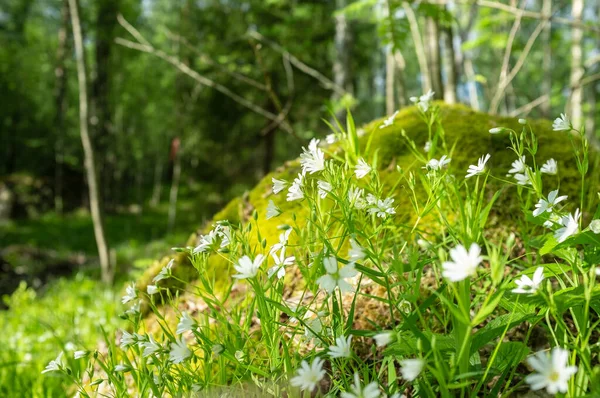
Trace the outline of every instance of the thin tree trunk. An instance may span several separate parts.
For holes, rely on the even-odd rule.
[[[467,88],[469,101],[470,106],[475,110],[480,110],[481,108],[479,101],[475,71],[472,59],[472,55],[470,51],[462,52],[462,44],[468,40],[469,34],[474,24],[478,14],[478,7],[476,3],[473,3],[469,10],[469,15],[466,26],[464,28],[457,24],[458,36],[460,41],[457,47],[458,51],[458,65],[466,77]]]
[[[546,95],[547,100],[540,105],[540,110],[544,118],[551,118],[551,101],[552,79],[552,68],[551,64],[552,60],[551,43],[551,22],[549,21],[542,34],[543,48],[542,74],[541,95]],[[542,14],[547,15],[551,15],[552,9],[552,0],[543,0],[542,10]]]
[[[480,110],[481,108],[479,100],[477,88],[476,75],[472,60],[470,55],[465,55],[464,60],[464,69],[468,82],[468,87],[470,106],[475,110]]]
[[[571,35],[572,36],[571,49],[571,62],[570,85],[572,89],[568,110],[574,127],[578,129],[582,128],[583,110],[583,88],[580,83],[584,73],[583,64],[583,51],[582,44],[583,32],[581,28],[573,27]],[[584,0],[572,0],[572,20],[581,23],[584,5]]]
[[[334,39],[335,47],[335,54],[333,66],[334,83],[338,86],[343,88],[347,93],[353,93],[350,77],[350,57],[351,33],[347,19],[343,13],[337,13],[334,18],[335,22],[335,35]],[[336,10],[342,10],[347,4],[346,0],[336,0]],[[343,116],[343,111],[340,111],[336,116],[340,120]],[[333,100],[339,100],[339,95],[334,92],[333,96]]]
[[[181,156],[178,149],[174,154],[173,162],[174,162],[172,179],[171,184],[169,200],[168,223],[168,230],[170,233],[173,229],[175,224],[177,205],[178,195],[178,190],[180,181],[181,169]]]
[[[435,99],[443,99],[444,91],[442,80],[441,55],[440,50],[440,32],[437,20],[431,17],[426,17],[426,27],[427,53],[428,67],[431,77],[431,81],[432,89],[435,93]]]
[[[160,201],[162,190],[162,183],[163,163],[160,158],[156,160],[154,174],[154,179],[152,196],[150,202],[150,207],[156,207]]]
[[[409,3],[403,0],[402,5],[408,20],[411,33],[420,70],[422,92],[427,92],[432,89],[431,77],[429,72],[425,50],[417,19],[415,14]]]
[[[398,104],[399,108],[406,106],[408,102],[407,99],[408,97],[406,92],[405,75],[406,64],[402,53],[399,49],[394,52],[394,56],[396,67],[396,82],[395,86],[397,91],[397,96]]]
[[[445,47],[446,82],[444,89],[444,99],[448,104],[455,104],[457,101],[457,80],[458,78],[456,64],[456,56],[454,48],[454,35],[452,26],[449,26],[444,29]]]
[[[390,48],[386,49],[386,114],[389,115],[393,114],[396,108],[395,103],[395,60],[393,56],[393,50],[390,46]]]
[[[55,105],[56,111],[55,120],[56,136],[54,148],[55,156],[54,195],[54,203],[56,214],[62,214],[64,205],[63,202],[63,181],[64,139],[64,116],[67,110],[67,92],[65,60],[67,49],[67,43],[69,19],[69,7],[68,0],[64,0],[61,9],[61,24],[58,33],[58,38],[55,73],[56,78],[55,99]]]
[[[88,110],[87,83],[85,67],[83,41],[78,10],[78,4],[77,0],[68,0],[69,4],[77,64],[77,70],[79,93],[79,107],[80,133],[84,154],[85,161],[84,162],[89,192],[89,200],[94,230],[95,238],[98,250],[101,269],[102,280],[107,283],[111,283],[114,276],[110,265],[109,252],[106,240],[99,200],[99,196],[95,166],[94,151],[90,138],[88,130]]]

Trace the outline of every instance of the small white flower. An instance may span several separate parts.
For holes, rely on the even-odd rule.
[[[137,298],[137,294],[135,286],[135,283],[131,283],[126,289],[126,293],[122,298],[122,303],[124,304],[129,302]]]
[[[543,267],[538,267],[535,272],[532,278],[526,275],[522,275],[521,278],[515,281],[518,287],[512,290],[513,293],[523,294],[530,293],[532,294],[536,292],[539,287],[544,279],[543,273],[544,269]]]
[[[159,292],[159,290],[157,286],[153,285],[148,285],[147,288],[147,292],[149,295],[153,295]]]
[[[357,209],[363,209],[366,207],[366,203],[363,197],[364,193],[364,190],[360,188],[354,187],[355,188],[350,188],[348,192],[348,199],[351,205],[352,206]]]
[[[304,198],[303,188],[304,180],[304,174],[299,173],[288,190],[287,201],[300,200]]]
[[[594,219],[596,220],[592,220],[589,225],[590,230],[595,234],[600,234],[600,219]]]
[[[271,247],[270,252],[271,254],[287,246],[290,234],[291,234],[292,230],[293,229],[289,228],[279,235],[279,242],[275,244]]]
[[[440,170],[446,166],[452,161],[449,157],[448,159],[446,155],[443,155],[439,160],[435,159],[433,159],[429,160],[425,168],[427,168],[435,171]]]
[[[567,196],[558,196],[558,189],[550,192],[548,196],[548,200],[542,199],[538,200],[540,201],[535,205],[536,209],[533,211],[533,215],[536,217],[545,212],[552,212],[555,205],[556,205],[562,201],[567,199]]]
[[[384,347],[390,343],[393,339],[395,334],[391,331],[385,331],[379,333],[374,336],[373,337],[378,347]]]
[[[476,175],[482,174],[485,170],[486,163],[487,163],[491,156],[490,154],[487,154],[478,159],[478,162],[477,166],[473,165],[468,166],[467,174],[465,178],[469,178]]]
[[[126,314],[135,315],[140,314],[141,300],[139,300],[132,304],[132,306],[126,311],[125,312]]]
[[[350,241],[351,248],[349,249],[348,253],[349,261],[354,262],[362,260],[365,258],[365,254],[364,250],[355,240],[351,238],[349,241]]]
[[[137,342],[137,339],[136,335],[128,333],[127,331],[122,331],[121,341],[120,345],[121,349],[125,349],[130,346]]]
[[[430,153],[428,152],[430,151],[432,146],[432,142],[431,141],[427,141],[424,146],[424,150],[426,153]]]
[[[449,254],[453,261],[447,261],[442,264],[443,271],[441,275],[453,282],[461,281],[470,276],[474,276],[477,271],[477,266],[481,263],[482,259],[480,255],[481,251],[480,246],[473,242],[470,247],[468,253],[464,245],[459,245],[450,250]]]
[[[123,372],[128,370],[129,368],[128,366],[121,364],[115,365],[114,372]]]
[[[318,194],[323,200],[327,195],[332,189],[332,186],[328,182],[320,180],[317,181],[318,190]]]
[[[187,312],[183,311],[180,319],[176,329],[176,334],[179,335],[191,330],[195,328],[195,322],[190,316]]]
[[[285,267],[291,265],[295,262],[295,256],[285,257],[286,247],[282,246],[280,252],[278,256],[275,251],[270,252],[272,257],[273,257],[275,265],[269,269],[267,274],[269,278],[276,274],[278,279],[282,279],[285,275]]]
[[[558,171],[557,168],[557,161],[552,158],[551,158],[544,163],[540,169],[541,172],[547,174],[552,175],[556,175]]]
[[[514,178],[517,180],[517,184],[522,185],[530,185],[531,183],[528,173],[522,173],[524,174],[518,173],[516,174],[514,174]]]
[[[524,155],[513,162],[512,161],[511,168],[508,173],[510,174],[521,173],[525,172],[526,168],[525,160],[525,156]]]
[[[357,165],[355,167],[355,174],[358,179],[361,179],[367,175],[371,172],[371,168],[369,164],[362,158],[359,158]]]
[[[558,242],[561,243],[571,236],[579,232],[579,226],[578,222],[581,215],[578,208],[573,215],[569,214],[561,218],[560,223],[563,226],[557,230],[554,235]]]
[[[218,232],[215,230],[211,230],[208,234],[200,236],[198,246],[195,247],[193,251],[194,254],[200,253],[204,253],[211,249],[212,246],[216,243],[218,236]]]
[[[169,354],[169,360],[175,364],[178,364],[183,362],[191,356],[191,352],[182,337],[175,341],[177,342],[171,343],[171,350]]]
[[[306,361],[302,361],[301,368],[297,370],[297,375],[290,380],[291,385],[299,388],[303,390],[313,391],[318,385],[321,380],[325,377],[326,373],[323,369],[323,360],[317,357],[310,366]]]
[[[395,214],[395,210],[393,207],[394,198],[387,198],[384,200],[378,199],[373,195],[369,194],[367,197],[367,202],[371,205],[368,209],[369,214],[376,214],[380,218],[385,218],[389,215]]]
[[[503,127],[496,127],[489,129],[489,133],[492,134],[496,134],[500,133],[505,130],[504,129]]]
[[[352,355],[350,347],[352,336],[345,338],[344,336],[340,336],[335,339],[336,344],[329,347],[329,351],[328,354],[333,358],[348,358]]]
[[[543,226],[547,228],[551,228],[556,224],[560,224],[561,222],[562,217],[554,213],[552,213],[547,221],[544,222]]]
[[[74,359],[79,359],[84,357],[87,356],[88,352],[87,351],[79,350],[74,352]]]
[[[332,133],[332,134],[327,135],[325,140],[326,140],[327,143],[331,145],[332,144],[334,144],[337,140],[336,135]]]
[[[237,261],[239,262],[233,266],[238,273],[232,277],[234,278],[239,279],[245,279],[252,278],[256,276],[261,265],[265,258],[262,254],[258,254],[253,262],[250,257],[246,255],[242,257]]]
[[[577,366],[569,366],[569,352],[561,347],[554,347],[550,355],[546,352],[540,351],[527,358],[527,363],[537,372],[527,376],[525,380],[530,386],[533,391],[545,388],[549,394],[555,394],[559,392],[564,393],[568,392],[568,381],[577,371]]]
[[[62,369],[63,365],[62,358],[63,356],[63,352],[60,352],[58,356],[54,360],[50,361],[43,371],[41,372],[42,374],[54,371],[58,371]]]
[[[379,390],[379,386],[377,382],[372,382],[362,388],[358,373],[355,373],[354,376],[354,384],[353,384],[350,392],[342,392],[340,396],[342,398],[379,398],[381,395]]]
[[[556,131],[570,131],[572,128],[571,123],[566,115],[567,114],[561,113],[560,117],[556,118],[553,123],[553,130]]]
[[[272,218],[277,217],[281,214],[281,209],[277,206],[276,206],[272,200],[269,200],[266,211],[266,219],[268,220]]]
[[[148,341],[141,342],[141,347],[144,348],[143,355],[144,358],[153,354],[161,349],[161,346],[153,339],[152,335],[148,335]]]
[[[342,268],[338,270],[338,265],[336,257],[330,256],[323,259],[323,263],[327,273],[319,278],[317,282],[320,286],[330,294],[338,287],[342,293],[350,292],[354,289],[345,279],[353,277],[359,272],[355,270],[353,263],[349,263]]]
[[[433,91],[429,90],[426,94],[422,95],[419,97],[411,97],[409,98],[411,102],[415,103],[422,112],[427,112],[428,108],[429,110],[431,100],[432,100],[435,93]]]
[[[527,124],[527,120],[522,118],[520,118],[519,120],[518,118],[518,123],[522,125],[526,125]]]
[[[400,111],[395,111],[390,117],[386,118],[383,122],[379,127],[381,129],[388,127],[392,125],[393,125],[395,118],[399,112]]]
[[[304,148],[303,149],[304,152],[300,155],[300,161],[303,172],[311,174],[324,170],[325,166],[324,154],[322,150],[318,148],[319,140],[313,138],[309,144],[308,149]]]
[[[244,362],[245,356],[244,352],[240,350],[237,350],[234,355],[235,358],[240,362]]]
[[[273,187],[272,190],[274,194],[277,194],[282,191],[287,187],[287,181],[274,178],[272,178]]]
[[[401,368],[400,370],[403,378],[408,381],[413,381],[418,377],[422,370],[425,365],[425,361],[422,359],[407,359],[400,361]]]
[[[161,269],[161,270],[151,281],[155,283],[161,280],[169,278],[171,274],[172,267],[174,263],[174,259],[171,259],[167,265]]]

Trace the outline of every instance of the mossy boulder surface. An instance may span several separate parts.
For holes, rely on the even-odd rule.
[[[495,116],[475,111],[465,106],[440,104],[440,114],[453,169],[457,178],[462,178],[469,165],[476,164],[479,157],[488,153],[492,156],[488,164],[492,175],[503,179],[517,155],[509,149],[510,143],[509,133],[490,134],[489,129],[496,127],[504,127],[520,132],[523,127],[516,118]],[[284,224],[301,226],[307,215],[300,202],[287,202],[285,193],[274,195],[272,191],[272,178],[282,179],[291,182],[300,170],[299,160],[291,160],[263,178],[250,192],[233,200],[214,216],[212,223],[203,228],[208,231],[214,222],[226,219],[232,223],[245,223],[255,211],[259,214],[261,236],[270,244],[277,242],[280,231],[277,227]],[[382,180],[397,181],[398,167],[406,172],[424,167],[423,162],[418,161],[410,150],[404,135],[414,141],[418,149],[422,149],[428,138],[428,129],[415,107],[408,107],[399,112],[391,126],[380,128],[383,120],[376,120],[364,126],[361,141],[363,148],[370,139],[371,154],[377,152],[377,165]],[[560,192],[575,198],[579,193],[579,176],[571,146],[564,132],[552,131],[552,122],[545,120],[527,120],[536,135],[540,144],[536,159],[539,164],[553,157],[558,163],[559,176],[548,176],[544,189],[545,193],[557,188],[560,180]],[[503,192],[496,206],[496,216],[493,222],[509,225],[517,218],[522,217],[521,211],[511,207],[511,200],[516,194],[516,187]],[[401,184],[393,192],[398,220],[407,220],[415,216],[409,203],[408,189]],[[176,255],[174,271],[180,279],[193,281],[195,271],[186,255]],[[143,289],[167,262],[169,258],[163,258],[151,267],[138,283],[138,288]],[[270,199],[284,211],[280,217],[265,220],[266,209]],[[218,275],[228,277],[230,269],[215,258],[214,266],[222,269],[214,271]],[[491,179],[487,182],[492,190],[498,183]],[[187,244],[194,245],[197,235],[193,234]],[[439,158],[443,153],[438,149],[435,157]],[[532,164],[531,156],[527,156],[527,163]]]

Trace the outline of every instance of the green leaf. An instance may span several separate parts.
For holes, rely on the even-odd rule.
[[[491,321],[473,335],[473,338],[471,348],[471,352],[475,352],[493,340],[500,337],[506,328],[510,329],[526,321],[530,321],[541,317],[532,313],[528,314],[524,313],[513,313],[511,314],[507,314],[501,315]]]
[[[530,354],[530,350],[523,342],[502,342],[499,348],[492,366],[493,369],[497,369],[499,374],[500,373],[507,369],[514,368]]]
[[[558,245],[558,241],[556,240],[554,236],[550,235],[548,239],[546,241],[543,246],[540,250],[540,255],[544,255],[548,254]]]

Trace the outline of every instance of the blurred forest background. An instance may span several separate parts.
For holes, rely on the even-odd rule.
[[[0,295],[6,295],[2,305],[24,308],[23,300],[31,303],[40,291],[53,291],[47,280],[73,274],[78,288],[99,279],[123,281],[174,245],[184,244],[186,238],[229,199],[244,192],[271,169],[296,156],[310,138],[328,135],[326,121],[350,108],[359,125],[411,104],[410,98],[434,90],[436,99],[465,104],[477,110],[516,117],[553,118],[566,110],[576,127],[584,122],[591,141],[597,142],[600,77],[600,0],[432,0],[428,1],[360,0],[3,0],[0,5]],[[73,287],[63,280],[59,292]]]

